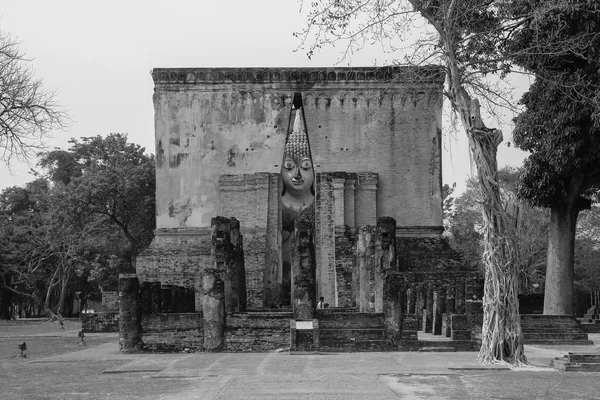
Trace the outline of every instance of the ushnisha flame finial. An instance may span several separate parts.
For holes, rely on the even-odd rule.
[[[293,125],[293,129],[288,138],[285,148],[285,155],[298,160],[303,158],[310,157],[309,145],[307,136],[302,117],[302,98],[300,93],[295,93],[293,101],[293,106],[295,110],[295,117]]]

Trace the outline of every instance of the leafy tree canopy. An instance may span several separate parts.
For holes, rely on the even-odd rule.
[[[155,185],[154,156],[145,154],[145,149],[136,144],[128,143],[126,134],[111,134],[106,137],[99,136],[84,138],[80,141],[72,138],[70,150],[55,150],[42,155],[40,165],[48,169],[48,174],[62,189],[61,194],[64,206],[68,208],[73,222],[82,226],[94,220],[97,225],[108,224],[111,233],[103,232],[100,243],[108,242],[104,247],[111,248],[123,261],[122,265],[124,269],[133,268],[135,257],[152,241],[155,224]]]

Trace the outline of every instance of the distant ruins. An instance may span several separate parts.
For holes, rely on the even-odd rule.
[[[443,73],[438,67],[376,67],[370,68],[206,68],[153,70],[155,119],[157,199],[157,225],[154,243],[137,259],[136,276],[121,276],[121,343],[123,350],[263,351],[281,348],[302,349],[391,350],[418,349],[417,330],[447,336],[469,348],[474,346],[471,333],[480,327],[482,281],[475,272],[465,268],[442,236],[441,157],[441,124]],[[316,308],[321,296],[329,308]]]

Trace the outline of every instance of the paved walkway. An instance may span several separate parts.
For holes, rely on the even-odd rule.
[[[15,382],[23,375],[35,376],[42,380],[45,373],[49,382],[55,382],[61,371],[82,371],[76,381],[50,391],[33,391],[26,398],[213,399],[473,399],[493,398],[512,399],[527,398],[578,399],[597,398],[600,391],[599,374],[563,372],[550,368],[550,359],[562,356],[570,351],[600,352],[600,335],[590,335],[590,339],[595,340],[595,346],[526,346],[526,354],[532,365],[527,367],[511,368],[501,365],[483,365],[475,362],[476,352],[433,352],[342,353],[308,354],[291,355],[287,352],[257,353],[121,354],[118,350],[118,334],[86,334],[89,346],[65,353],[21,360],[16,366],[22,371],[4,380],[0,372],[0,399],[5,394],[20,393],[23,383]],[[68,328],[51,334],[62,337],[56,340],[76,340],[78,330]],[[0,340],[22,340],[24,336],[14,337],[14,333],[0,330]],[[43,333],[31,333],[28,340],[34,341]]]

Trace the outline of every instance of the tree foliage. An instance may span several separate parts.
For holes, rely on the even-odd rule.
[[[155,192],[154,159],[139,146],[128,142],[126,135],[114,134],[103,138],[99,136],[72,141],[70,150],[54,150],[41,155],[40,165],[46,168],[48,173],[23,187],[6,188],[0,195],[0,285],[2,318],[11,318],[9,305],[17,301],[31,303],[51,317],[59,317],[65,313],[68,298],[72,299],[77,291],[83,306],[89,296],[102,290],[116,290],[118,271],[131,270],[135,265],[135,257],[152,240],[155,223],[154,204]]]
[[[104,138],[100,136],[84,138],[80,141],[71,139],[72,147],[68,150],[55,150],[43,155],[40,165],[47,168],[52,179],[60,185],[63,205],[69,209],[73,222],[81,226],[93,220],[111,227],[110,234],[106,235],[107,244],[120,259],[120,267],[124,270],[135,269],[135,257],[152,241],[155,224],[155,192],[154,157],[145,154],[145,149],[139,145],[127,142],[127,135],[111,134]]]
[[[43,81],[35,76],[30,61],[19,47],[20,43],[12,38],[9,34],[0,30],[0,159],[8,164],[13,156],[19,159],[25,159],[33,155],[43,147],[45,139],[51,135],[53,130],[65,128],[70,121],[67,112],[56,100],[56,92],[44,86]]]
[[[577,218],[580,211],[589,207],[600,186],[600,3],[590,0],[548,2],[538,1],[522,1],[517,11],[529,13],[530,17],[508,47],[515,49],[515,62],[537,77],[521,101],[526,109],[515,120],[514,142],[519,148],[531,152],[520,179],[518,194],[532,204],[551,208],[551,217],[544,312],[552,314],[573,314],[574,253]]]

